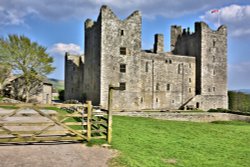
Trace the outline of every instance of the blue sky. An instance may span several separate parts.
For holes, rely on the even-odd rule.
[[[218,9],[220,17],[220,23],[227,25],[228,29],[228,85],[229,89],[235,89],[250,88],[250,0],[165,0],[100,0],[0,0],[0,36],[5,36],[9,34],[17,34],[26,36],[46,47],[49,54],[54,57],[56,70],[49,77],[60,79],[64,79],[64,56],[65,50],[74,54],[84,53],[84,28],[83,26],[85,19],[90,18],[96,20],[101,5],[107,5],[115,12],[117,16],[123,19],[134,11],[139,9],[142,13],[143,24],[142,27],[142,45],[143,49],[150,49],[153,45],[153,35],[156,33],[163,33],[165,37],[165,51],[169,51],[170,31],[169,29],[171,25],[180,25],[184,28],[189,27],[193,30],[194,22],[199,21],[204,21],[208,23],[211,28],[216,29],[218,25],[218,13],[211,14],[211,10]]]

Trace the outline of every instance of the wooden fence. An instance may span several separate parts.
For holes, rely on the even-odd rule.
[[[62,111],[56,112],[50,112],[41,109],[39,105],[23,105],[15,105],[19,108],[6,113],[0,113],[0,143],[37,142],[60,141],[80,141],[85,140],[89,141],[92,139],[106,139],[110,144],[111,140],[111,130],[112,118],[111,113],[107,110],[103,110],[93,106],[89,100],[86,104],[82,105],[69,105],[74,106],[75,110]],[[52,107],[47,105],[46,105],[46,107]]]

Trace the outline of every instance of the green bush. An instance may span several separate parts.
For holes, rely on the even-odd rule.
[[[59,98],[58,96],[59,100],[64,101],[64,90],[59,90]]]
[[[229,91],[228,93],[229,103],[229,109],[233,111],[248,112],[250,112],[250,94],[247,94],[240,92]]]

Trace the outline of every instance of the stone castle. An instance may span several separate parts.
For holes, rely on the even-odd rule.
[[[181,26],[171,26],[171,52],[164,52],[164,36],[156,33],[154,45],[152,50],[142,50],[141,45],[141,31],[142,19],[139,11],[134,12],[124,20],[119,20],[109,7],[102,5],[97,21],[93,21],[88,18],[85,22],[85,52],[84,56],[71,55],[66,52],[65,61],[65,99],[74,99],[81,100],[85,98],[92,101],[94,105],[99,105],[104,108],[107,108],[108,98],[108,89],[110,84],[121,87],[125,90],[116,90],[113,94],[113,104],[112,108],[115,110],[137,110],[150,109],[157,110],[188,109],[197,108],[205,110],[212,108],[228,108],[227,85],[227,27],[221,26],[216,30],[211,30],[207,24],[203,22],[195,22],[195,32],[191,33],[189,29],[182,29]]]

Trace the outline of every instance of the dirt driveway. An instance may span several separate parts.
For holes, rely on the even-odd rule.
[[[78,144],[46,144],[24,145],[0,145],[0,167],[108,167],[107,163],[110,158],[114,155],[114,151],[106,148],[94,147],[88,147],[82,144],[76,143]]]

